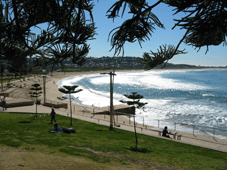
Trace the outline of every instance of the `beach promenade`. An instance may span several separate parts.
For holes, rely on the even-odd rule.
[[[158,132],[153,131],[149,130],[156,127],[147,126],[147,128],[140,124],[137,124],[137,133],[173,141],[210,149],[218,151],[227,153],[227,140],[220,139],[211,137],[205,136],[183,132],[177,132],[182,135],[181,140],[164,138],[158,135]],[[94,123],[103,125],[108,126],[110,125],[110,119],[108,115],[96,115],[92,113],[108,110],[108,107],[102,108],[96,108],[94,109],[90,107],[77,104],[73,103],[72,112],[73,112],[72,117],[78,119]],[[55,103],[60,102],[57,98],[62,96],[63,94],[58,91],[58,87],[57,82],[62,79],[69,77],[80,76],[79,75],[101,73],[98,71],[94,71],[90,72],[86,72],[70,73],[63,74],[65,73],[56,73],[52,76],[46,75],[46,101]],[[7,102],[13,102],[13,100],[21,101],[29,99],[29,95],[31,84],[36,83],[40,83],[43,87],[43,79],[41,75],[37,77],[32,77],[28,80],[22,81],[17,81],[13,82],[17,87],[10,88],[3,91],[10,94],[10,96],[6,98]],[[115,117],[115,121],[116,125],[121,125],[113,127],[116,128],[128,131],[134,132],[133,121],[130,122],[128,118],[124,116]],[[6,112],[19,113],[28,113],[28,116],[30,116],[30,113],[35,113],[35,105],[29,105],[31,106],[14,107],[8,108]],[[43,105],[38,105],[38,113],[45,114],[46,120],[51,118],[47,115],[51,113],[51,108]],[[68,104],[68,109],[59,108],[61,109],[55,109],[56,113],[60,115],[66,116],[70,116],[69,103],[70,101],[66,100],[62,102]],[[42,92],[42,96],[40,98],[42,102],[44,97]],[[42,115],[41,118],[45,118]]]

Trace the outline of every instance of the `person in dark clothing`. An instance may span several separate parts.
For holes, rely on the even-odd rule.
[[[171,138],[170,137],[168,134],[169,133],[167,129],[168,129],[166,125],[163,130],[162,136],[165,137]]]
[[[56,114],[54,108],[52,106],[51,117],[51,125],[53,121],[53,119],[56,123],[55,116]]]
[[[49,131],[51,133],[63,133],[61,132],[65,133],[69,133],[68,134],[77,132],[74,130],[76,129],[71,128],[67,128],[61,127],[57,124],[54,124],[54,129]]]
[[[7,110],[6,106],[6,102],[5,95],[2,100],[2,107],[4,112],[4,109]]]

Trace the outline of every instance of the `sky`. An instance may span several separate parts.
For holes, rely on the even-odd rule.
[[[172,29],[175,23],[174,19],[184,16],[184,14],[179,15],[173,15],[174,11],[171,10],[175,9],[164,4],[160,4],[159,6],[155,8],[152,12],[157,16],[164,25],[166,29],[162,29],[157,27],[149,41],[142,42],[142,49],[138,42],[132,43],[126,42],[124,50],[124,56],[131,56],[142,57],[145,52],[150,52],[151,49],[155,53],[161,44],[170,44],[176,46],[185,33],[187,31],[178,28]],[[113,21],[112,19],[107,19],[106,14],[107,10],[113,5],[116,0],[99,0],[99,2],[94,0],[95,6],[93,10],[93,14],[95,23],[97,35],[94,37],[97,39],[88,42],[91,48],[88,56],[96,57],[109,56],[113,56],[115,50],[109,51],[111,47],[110,41],[108,41],[108,36],[111,30],[119,26],[129,17],[126,12],[122,19],[121,17],[117,18]],[[205,55],[206,47],[201,48],[199,51],[193,47],[186,45],[183,42],[178,50],[184,50],[189,53],[175,56],[168,62],[178,64],[186,64],[206,66],[227,66],[227,57],[226,50],[227,52],[227,47],[222,44],[218,46],[210,46],[209,51]],[[120,53],[119,58],[123,55]],[[153,3],[157,1],[151,1]]]
[[[152,10],[152,11],[159,19],[164,25],[165,29],[157,27],[149,41],[142,42],[142,49],[138,42],[131,43],[127,42],[124,47],[124,56],[129,56],[142,57],[145,52],[151,52],[149,51],[157,52],[158,47],[164,44],[177,46],[177,45],[185,33],[186,31],[179,28],[172,29],[175,23],[174,19],[178,19],[184,16],[184,14],[173,15],[174,13],[173,8],[168,6],[165,4],[159,4],[159,5]],[[96,32],[95,39],[87,42],[90,46],[88,57],[99,57],[108,56],[112,57],[114,54],[114,49],[110,52],[111,46],[110,41],[108,41],[108,36],[111,30],[121,25],[124,21],[130,17],[126,10],[124,17],[123,18],[119,17],[114,20],[107,18],[106,13],[109,8],[117,1],[115,0],[94,0],[95,5],[93,11],[93,15],[96,28],[97,26]],[[180,51],[184,49],[188,54],[177,55],[172,58],[168,63],[181,64],[187,64],[199,66],[227,66],[227,57],[226,50],[227,52],[227,47],[222,44],[218,46],[210,46],[209,50],[206,55],[206,47],[202,47],[199,51],[193,47],[182,43],[179,48]],[[150,6],[157,1],[148,0]],[[122,52],[121,54],[117,57],[122,57]]]

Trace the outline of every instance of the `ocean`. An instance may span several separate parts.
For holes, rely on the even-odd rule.
[[[129,94],[132,92],[137,92],[145,97],[140,102],[148,102],[144,110],[140,109],[136,109],[136,121],[139,123],[144,123],[148,125],[162,127],[167,126],[172,129],[176,128],[178,130],[193,133],[193,124],[194,126],[194,133],[211,136],[214,135],[219,138],[227,139],[227,69],[223,70],[154,70],[146,71],[124,72],[117,72],[114,78],[114,105],[123,104],[118,101],[121,100],[126,100],[123,94]],[[90,74],[91,75],[86,75],[68,78],[58,82],[59,87],[66,85],[78,85],[83,91],[74,95],[74,102],[85,105],[98,107],[109,106],[110,88],[109,89],[110,75]],[[176,126],[173,122],[177,122]]]

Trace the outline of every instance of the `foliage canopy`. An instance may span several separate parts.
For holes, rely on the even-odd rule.
[[[89,49],[88,40],[94,39],[95,31],[95,26],[93,18],[93,9],[94,5],[93,0],[52,0],[48,1],[38,0],[2,0],[0,3],[0,59],[5,59],[10,61],[15,54],[21,54],[16,57],[22,58],[25,56],[31,56],[35,55],[45,59],[46,64],[61,64],[63,59],[71,58],[74,64],[82,65],[86,59]],[[124,44],[127,42],[133,43],[137,41],[142,48],[142,42],[152,39],[151,38],[156,28],[165,28],[164,25],[154,13],[154,9],[161,4],[163,4],[174,7],[175,23],[172,29],[178,27],[185,30],[185,34],[179,42],[171,56],[165,58],[171,58],[176,54],[179,47],[182,42],[199,49],[206,45],[208,51],[210,45],[218,45],[226,41],[227,29],[227,4],[226,0],[156,0],[155,2],[146,0],[116,0],[112,6],[107,11],[107,18],[115,20],[119,16],[123,17],[127,11],[131,17],[123,22],[120,26],[113,29],[109,34],[109,38],[111,45],[111,50],[115,50],[115,55],[119,55],[122,51],[124,56]],[[32,32],[32,28],[39,28],[41,33],[37,35]],[[55,50],[56,45],[64,46],[64,50]],[[46,29],[42,29],[38,27],[41,24],[46,24]],[[177,18],[177,14],[184,14],[183,18]],[[159,61],[163,61],[162,57]]]
[[[72,103],[72,98],[71,94],[73,93],[77,93],[81,91],[82,91],[82,89],[76,90],[75,89],[79,86],[76,85],[72,86],[68,86],[64,85],[63,87],[65,88],[59,88],[59,91],[65,94],[68,94],[69,95],[70,105],[71,120],[71,127],[72,125],[72,106],[71,101]],[[62,98],[58,97],[59,100],[63,100],[67,98],[64,97],[60,97]]]
[[[67,47],[67,52],[70,52],[69,55],[61,55],[60,57],[64,59],[71,58],[73,63],[81,65],[84,63],[84,57],[89,49],[89,45],[86,44],[88,40],[91,40],[95,34],[95,29],[92,12],[93,4],[91,0],[53,0],[49,1],[37,0],[26,0],[22,1],[18,0],[5,0],[0,2],[0,58],[3,59],[10,60],[10,57],[14,55],[18,50],[24,53],[25,56],[30,56],[35,55],[41,58],[53,58],[53,55],[49,55],[51,50],[56,44]],[[36,36],[31,29],[36,28],[40,29],[41,34]],[[47,28],[43,29],[39,28],[39,24],[45,24]],[[46,62],[50,64],[54,62]],[[55,56],[56,59],[59,56]]]
[[[203,46],[207,46],[207,50],[209,45],[218,45],[225,41],[225,38],[227,34],[227,2],[224,0],[159,0],[154,3],[150,5],[150,2],[146,0],[140,0],[136,1],[130,0],[119,0],[111,6],[107,12],[108,14],[108,18],[114,19],[119,17],[119,13],[122,8],[122,16],[124,15],[126,7],[128,7],[129,11],[128,13],[132,14],[132,17],[124,22],[122,25],[112,30],[111,42],[112,48],[115,48],[115,53],[120,52],[123,48],[125,42],[133,42],[138,41],[140,45],[143,40],[149,40],[156,26],[164,29],[164,25],[152,11],[156,7],[162,3],[170,6],[175,8],[175,12],[174,15],[179,13],[183,13],[186,15],[180,19],[178,18],[174,19],[175,23],[173,29],[176,27],[180,27],[180,29],[185,29],[186,31],[184,38],[183,37],[185,43],[199,48]]]
[[[151,69],[158,65],[159,65],[166,61],[170,60],[173,56],[173,54],[176,55],[181,54],[185,54],[187,53],[183,51],[185,50],[176,50],[176,47],[172,46],[174,45],[169,45],[167,46],[166,44],[158,47],[160,48],[156,50],[159,50],[156,52],[151,51],[150,53],[145,52],[143,55],[142,62],[143,63],[146,65],[146,68]],[[165,68],[165,65],[164,66]]]

